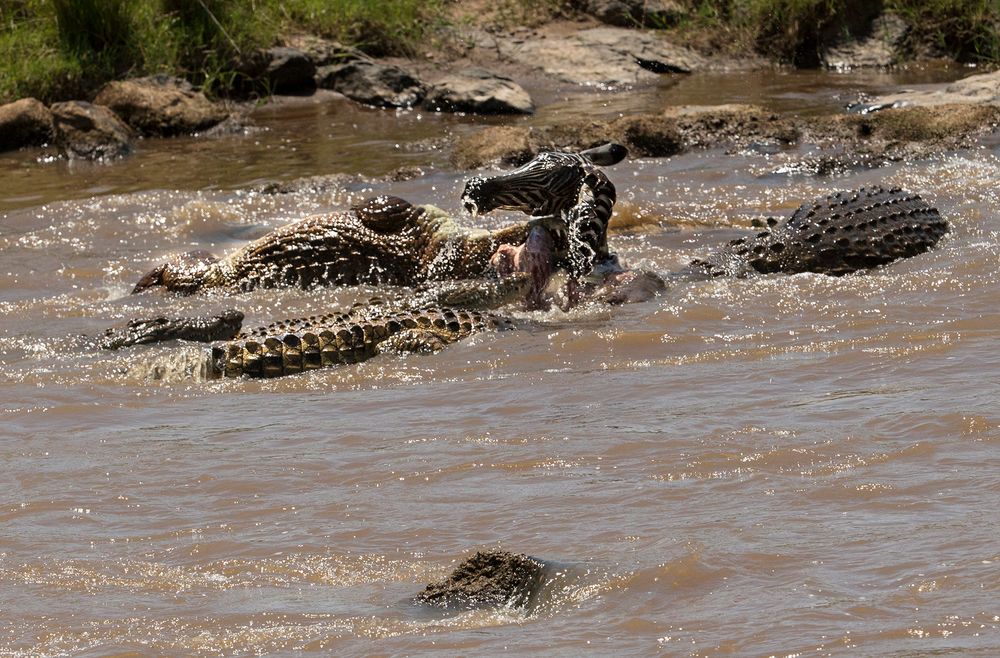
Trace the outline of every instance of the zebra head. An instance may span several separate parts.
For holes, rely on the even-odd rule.
[[[627,154],[627,148],[617,144],[609,144],[577,153],[553,152],[541,152],[529,162],[506,174],[490,177],[474,177],[468,181],[462,195],[463,206],[467,212],[474,215],[488,212],[499,208],[518,211],[534,216],[556,215],[568,210],[577,204],[581,187],[588,173],[596,166],[609,166],[621,161]]]

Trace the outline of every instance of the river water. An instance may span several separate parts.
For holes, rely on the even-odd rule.
[[[116,354],[94,352],[82,338],[131,317],[241,309],[249,326],[350,303],[372,290],[262,291],[230,297],[128,296],[131,283],[166,254],[200,247],[221,253],[287,222],[383,191],[457,212],[465,173],[449,169],[441,135],[475,129],[471,118],[374,111],[327,96],[258,110],[259,131],[246,136],[142,142],[133,158],[107,165],[38,161],[39,152],[0,155],[0,533],[0,656],[545,654],[550,655],[997,655],[1000,650],[1000,442],[997,260],[1000,253],[1000,149],[992,142],[934,159],[824,178],[775,173],[787,162],[808,154],[704,151],[667,159],[634,159],[609,170],[627,218],[610,242],[627,261],[668,274],[769,214],[785,214],[813,196],[865,185],[896,185],[920,193],[952,221],[953,231],[934,251],[872,272],[840,278],[805,275],[697,282],[678,280],[656,300],[619,309],[596,307],[521,315],[521,330],[475,336],[436,355],[389,358],[270,381],[147,380],[142,363],[177,361],[178,346],[139,347]],[[695,77],[675,85],[610,96],[536,90],[543,103],[537,121],[572,112],[608,116],[675,103],[760,102],[782,111],[818,112],[842,106],[864,92],[956,74],[915,72],[894,76],[767,73]],[[409,598],[473,551],[497,546],[549,560],[560,573],[530,610],[450,612],[417,608]],[[264,182],[339,172],[377,178],[400,167],[421,167],[424,175],[401,182],[346,179],[341,186],[271,196],[252,191]]]

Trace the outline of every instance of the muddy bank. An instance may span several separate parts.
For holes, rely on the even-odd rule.
[[[896,108],[863,115],[850,114],[809,117],[780,115],[755,106],[735,105],[671,108],[660,113],[637,114],[607,121],[576,120],[544,126],[509,126],[487,127],[476,133],[458,138],[450,160],[456,168],[469,169],[493,165],[520,165],[542,150],[578,150],[613,141],[625,144],[634,157],[668,157],[698,148],[721,147],[737,150],[751,148],[766,150],[801,144],[814,144],[832,153],[856,156],[870,162],[899,160],[906,157],[921,157],[969,146],[974,139],[992,131],[1000,117],[1000,107],[989,104],[979,105],[964,104]]]

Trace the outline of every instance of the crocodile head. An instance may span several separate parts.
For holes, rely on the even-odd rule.
[[[185,294],[190,294],[196,291],[204,282],[204,276],[210,266],[218,260],[215,256],[205,250],[198,250],[178,255],[171,260],[158,266],[146,274],[137,282],[132,291],[135,294],[154,287],[162,287],[170,291]]]
[[[131,320],[124,328],[107,330],[98,345],[103,349],[118,349],[126,346],[157,343],[173,340],[184,340],[202,342],[209,342],[232,339],[239,333],[244,317],[242,312],[230,309],[214,316],[184,318],[172,318],[162,317]]]

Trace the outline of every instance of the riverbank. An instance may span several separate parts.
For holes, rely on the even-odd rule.
[[[257,64],[260,52],[307,35],[336,40],[374,57],[399,56],[414,60],[418,66],[443,69],[456,60],[499,55],[511,40],[538,39],[599,25],[651,29],[657,41],[688,49],[703,60],[755,62],[756,66],[789,65],[800,67],[870,65],[887,66],[930,57],[989,65],[1000,63],[1000,8],[984,0],[962,3],[891,0],[875,3],[851,1],[731,0],[710,3],[703,0],[613,0],[549,0],[540,4],[509,0],[497,3],[397,0],[375,3],[341,0],[332,3],[313,0],[259,0],[250,6],[229,0],[209,0],[185,3],[174,0],[84,0],[20,0],[0,7],[0,23],[7,28],[0,35],[0,104],[31,96],[47,103],[78,99],[90,100],[108,81],[157,74],[179,77],[215,96],[268,95],[274,86]]]

